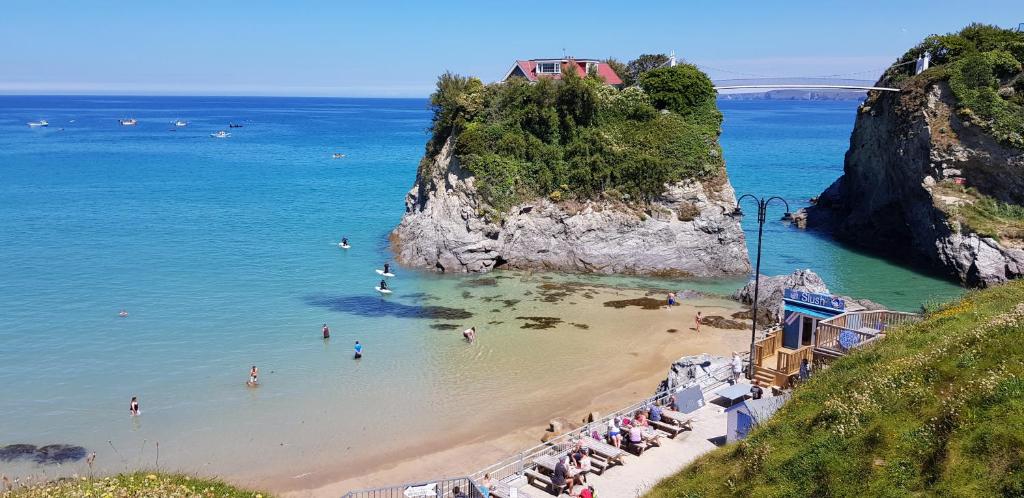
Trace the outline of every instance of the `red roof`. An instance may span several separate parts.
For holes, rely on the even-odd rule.
[[[561,74],[544,74],[538,75],[536,71],[538,62],[561,62],[563,72],[570,65],[575,67],[577,74],[584,78],[587,74],[586,68],[588,64],[596,64],[597,74],[603,78],[606,84],[613,85],[622,85],[622,80],[607,63],[594,60],[574,59],[536,59],[534,60],[517,60],[515,65],[508,73],[504,79],[514,76],[521,76],[532,82],[537,81],[539,77],[549,77],[555,79],[561,79]],[[515,73],[516,67],[520,70],[522,74]]]

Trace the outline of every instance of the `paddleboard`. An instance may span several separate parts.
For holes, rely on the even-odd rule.
[[[378,286],[374,288],[379,292],[383,294],[389,294],[393,292],[389,289],[382,289]]]
[[[348,249],[352,246],[341,243],[338,243],[338,247],[344,249]]]
[[[386,273],[381,269],[377,269],[375,270],[377,274],[387,277],[393,277],[396,276],[392,273]]]

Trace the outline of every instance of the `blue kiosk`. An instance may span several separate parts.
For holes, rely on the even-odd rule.
[[[782,347],[795,350],[803,346],[813,345],[817,324],[820,320],[827,319],[847,311],[845,302],[840,298],[831,295],[812,293],[791,289],[784,289],[784,310]]]

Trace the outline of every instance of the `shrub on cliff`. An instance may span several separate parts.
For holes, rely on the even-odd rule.
[[[942,35],[932,35],[903,55],[882,79],[894,85],[915,78],[930,81],[947,78],[961,109],[970,111],[996,139],[1006,144],[1024,148],[1024,108],[1018,99],[1001,97],[999,92],[1002,87],[1005,95],[1013,95],[1008,89],[1020,80],[1024,58],[1024,33],[976,23],[968,26],[959,32]],[[911,63],[926,52],[930,54],[936,69],[914,76],[914,67]]]
[[[178,474],[136,472],[101,478],[88,478],[82,477],[61,479],[18,488],[6,493],[0,490],[0,496],[15,498],[74,498],[85,497],[136,498],[192,497],[245,498],[272,498],[269,493],[243,490],[213,479],[204,479]]]
[[[448,138],[454,138],[454,153],[475,179],[478,192],[489,206],[501,213],[517,203],[541,197],[564,200],[596,198],[611,188],[638,202],[650,201],[664,190],[665,184],[689,178],[706,178],[720,171],[723,165],[717,142],[721,121],[709,79],[692,66],[682,66],[668,70],[655,69],[644,74],[657,96],[638,86],[621,90],[605,85],[597,75],[581,77],[572,71],[564,71],[561,80],[544,78],[533,84],[517,78],[506,83],[483,85],[478,80],[445,73],[430,100],[434,111],[433,134],[427,148],[428,156],[436,154]]]

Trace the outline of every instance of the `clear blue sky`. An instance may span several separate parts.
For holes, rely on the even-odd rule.
[[[477,75],[489,82],[501,77],[515,58],[553,57],[563,54],[627,60],[641,53],[674,51],[686,60],[726,70],[778,76],[809,76],[881,69],[927,34],[953,31],[974,20],[1013,28],[1024,19],[1021,0],[966,1],[906,0],[828,2],[782,0],[777,2],[731,1],[702,2],[681,0],[637,2],[471,1],[256,1],[10,1],[3,5],[0,27],[0,93],[96,93],[244,95],[415,96],[429,95],[437,75],[445,70]],[[708,72],[714,78],[730,77],[727,73]]]

